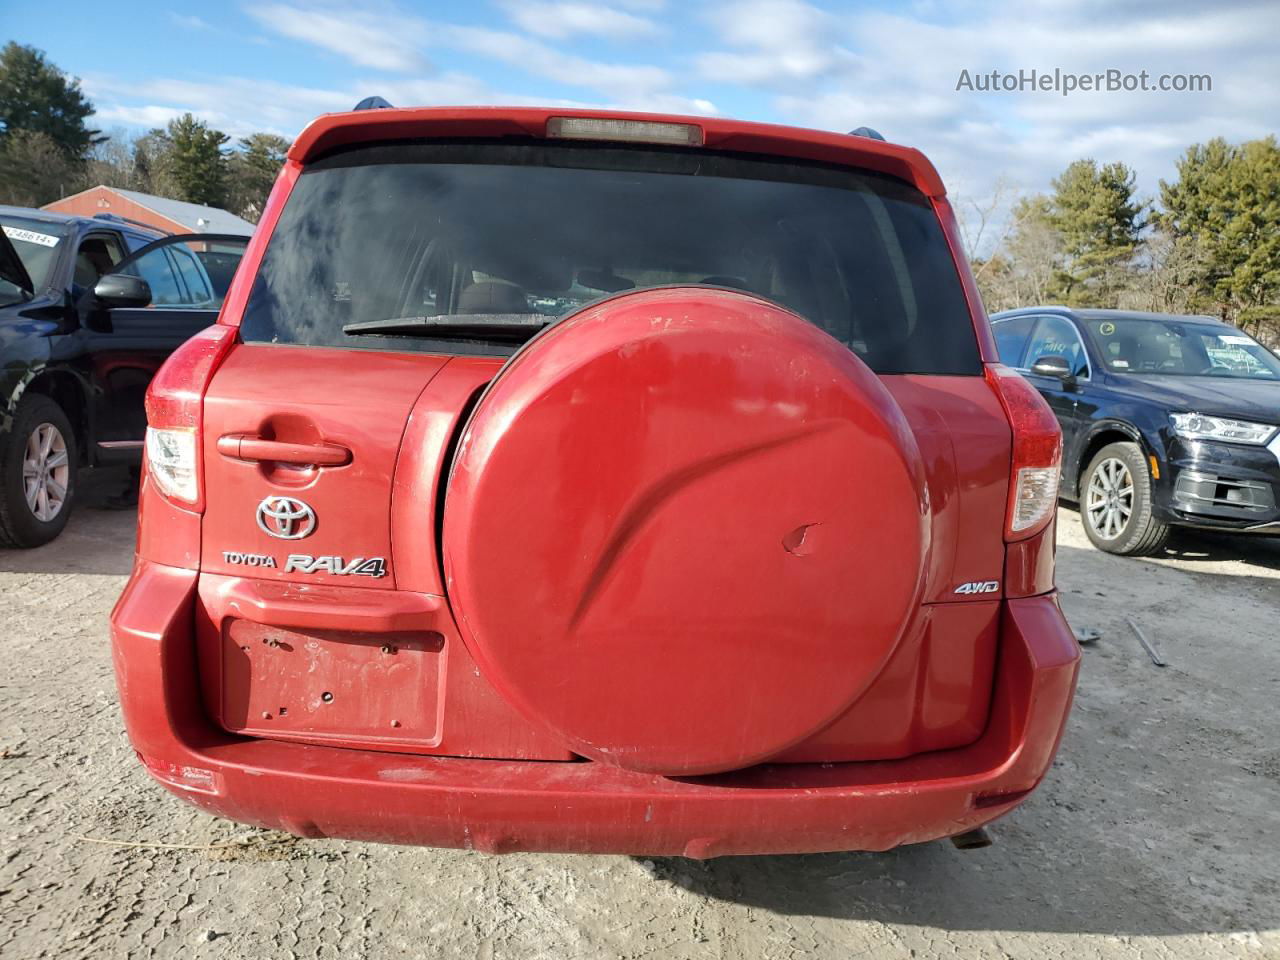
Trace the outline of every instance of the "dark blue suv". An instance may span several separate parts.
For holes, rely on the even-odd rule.
[[[1019,308],[990,317],[1001,359],[1033,383],[1054,409],[1064,432],[1063,497],[1078,502],[1087,536],[1101,550],[1122,555],[1147,555],[1162,549],[1174,525],[1280,535],[1280,358],[1238,329],[1208,317],[1054,307]]]
[[[221,234],[160,235],[156,230],[115,216],[75,217],[35,209],[0,206],[0,547],[37,547],[60,534],[75,503],[77,472],[80,467],[140,464],[146,424],[142,398],[152,376],[174,348],[214,321],[248,238]]]

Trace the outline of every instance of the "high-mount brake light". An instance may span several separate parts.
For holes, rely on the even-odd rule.
[[[546,126],[547,138],[580,140],[639,142],[683,146],[701,146],[704,141],[702,127],[691,124],[588,117],[549,117]]]
[[[198,333],[178,348],[161,367],[148,387],[145,403],[148,425],[146,434],[145,453],[148,476],[164,496],[187,509],[199,512],[203,509],[202,465],[199,449],[204,395],[214,373],[235,342],[237,330],[228,326],[214,325]]]
[[[1054,514],[1058,497],[1061,473],[1062,439],[1061,429],[1050,407],[1031,384],[1013,370],[1001,364],[987,364],[985,377],[1005,409],[1013,434],[1010,483],[1005,533],[1005,541],[1012,542],[1026,539],[1046,529]]]

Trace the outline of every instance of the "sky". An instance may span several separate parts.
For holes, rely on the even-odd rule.
[[[395,105],[478,104],[586,105],[736,117],[842,131],[868,124],[892,141],[919,147],[934,161],[959,206],[1041,189],[1073,159],[1121,160],[1137,170],[1140,193],[1153,196],[1187,145],[1217,136],[1240,142],[1280,130],[1280,1],[1112,0],[993,2],[986,0],[844,3],[793,0],[572,0],[304,3],[299,0],[187,4],[146,1],[107,5],[67,0],[55,4],[0,0],[0,40],[34,44],[80,82],[97,107],[95,126],[142,131],[189,111],[235,137],[261,130],[293,136],[318,113],[349,108],[366,95],[379,94]],[[1209,75],[1213,89],[1193,92],[1044,90],[982,91],[980,75],[1056,70],[1079,75],[1099,73]]]

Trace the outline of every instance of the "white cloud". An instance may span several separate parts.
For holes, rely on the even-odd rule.
[[[569,54],[538,39],[506,30],[429,21],[404,14],[391,7],[351,12],[333,7],[314,12],[279,3],[247,10],[269,29],[341,55],[359,65],[409,75],[420,74],[426,61],[419,51],[436,47],[496,61],[540,79],[591,93],[587,99],[601,106],[688,113],[715,113],[715,106],[705,97],[689,97],[676,93],[674,77],[663,68],[646,63],[612,63]],[[602,25],[601,10],[574,3],[551,3],[546,6],[577,11],[577,28]],[[553,101],[563,97],[536,96],[530,90],[504,99],[504,102]],[[493,94],[459,85],[472,102],[493,102]],[[622,17],[632,16],[621,11],[612,11]]]
[[[267,28],[287,37],[314,45],[340,56],[358,66],[404,73],[418,72],[429,69],[429,64],[419,51],[424,40],[422,22],[410,17],[402,17],[386,11],[375,14],[367,12],[350,13],[343,9],[309,9],[281,4],[246,6],[246,12]]]
[[[723,40],[735,50],[709,52],[697,58],[698,71],[704,77],[717,82],[779,89],[796,87],[854,71],[858,59],[838,41],[841,23],[832,15],[800,0],[749,0],[716,8],[708,18]]]
[[[89,75],[81,81],[97,106],[94,122],[99,128],[115,124],[145,128],[162,127],[176,117],[188,112],[237,139],[254,132],[272,132],[291,138],[320,113],[348,110],[363,97],[376,93],[397,106],[474,105],[593,107],[713,114],[716,107],[706,100],[688,99],[660,91],[650,91],[632,98],[595,102],[521,92],[495,90],[471,75],[447,73],[424,78],[379,77],[366,79],[340,90],[282,84],[242,77],[214,77],[201,80],[157,78],[139,82],[110,75]]]
[[[1187,0],[1172,0],[1157,13],[1134,0],[1111,3],[1094,0],[1070,7],[1050,0],[1029,0],[1016,9],[987,0],[946,3],[922,0],[900,12],[832,13],[795,0],[759,0],[721,5],[711,18],[721,44],[699,60],[699,71],[727,83],[751,84],[771,93],[773,106],[785,121],[844,131],[864,124],[880,129],[889,139],[919,147],[934,161],[954,195],[984,197],[1003,174],[1024,190],[1042,190],[1073,159],[1121,160],[1138,171],[1140,191],[1151,195],[1187,145],[1220,135],[1237,141],[1271,134],[1280,115],[1280,92],[1275,83],[1274,36],[1280,32],[1280,5],[1255,2],[1204,4]],[[956,92],[960,71],[1055,69],[1079,73],[1117,70],[1212,74],[1213,93],[982,93]]]
[[[181,14],[171,11],[168,15],[171,21],[178,25],[187,29],[196,30],[213,30],[213,26],[198,16]]]
[[[596,61],[565,53],[553,46],[511,32],[475,27],[441,25],[434,33],[438,41],[453,48],[508,64],[534,76],[566,86],[592,91],[600,95],[597,106],[627,109],[680,113],[711,114],[717,112],[714,104],[706,98],[688,97],[674,92],[675,78],[666,69],[646,64],[624,64]]]
[[[97,109],[94,114],[94,122],[101,128],[110,123],[122,124],[127,126],[153,128],[166,126],[169,122],[189,111],[181,108],[152,105],[132,106],[115,105]],[[198,115],[200,119],[209,120],[208,115]]]
[[[455,48],[502,62],[543,78],[566,85],[597,90],[611,97],[626,99],[667,89],[673,80],[666,70],[655,66],[606,63],[566,54],[554,47],[513,33],[485,28],[461,26],[442,26],[436,33],[437,39]]]
[[[234,77],[215,77],[204,80],[154,78],[140,82],[109,75],[90,75],[82,78],[82,84],[97,106],[95,115],[99,123],[110,122],[149,127],[162,126],[175,117],[188,112],[235,138],[259,131],[292,136],[319,113],[350,109],[365,93],[355,89],[349,91],[321,89]]]
[[[354,5],[305,9],[302,0],[271,0],[246,12],[278,46],[297,41],[361,67],[319,87],[257,81],[247,77],[85,78],[85,86],[99,107],[98,122],[156,126],[188,110],[236,136],[259,129],[292,135],[319,112],[348,109],[364,95],[379,93],[397,105],[458,103],[582,105],[679,113],[715,113],[710,95],[753,117],[844,131],[863,124],[878,128],[890,139],[918,146],[934,160],[954,194],[981,198],[1001,174],[1026,190],[1042,190],[1072,159],[1122,160],[1138,170],[1140,189],[1151,194],[1186,145],[1218,135],[1242,141],[1275,132],[1280,110],[1280,85],[1275,84],[1274,38],[1280,31],[1280,6],[1273,0],[1165,0],[1157,16],[1142,0],[1084,0],[1067,8],[1055,0],[1025,0],[1017,9],[993,0],[918,0],[897,8],[858,9],[793,0],[717,0],[714,6],[663,4],[663,0],[495,0],[510,22],[499,27],[435,4],[435,15],[418,16],[418,6],[393,7],[394,0],[360,0]],[[1055,68],[1080,73],[1109,69],[1213,74],[1210,94],[1078,93],[1069,97],[1046,93],[988,94],[955,91],[959,72]],[[584,54],[604,39],[611,55]],[[431,70],[428,58],[453,69]]]
[[[546,38],[561,39],[579,35],[587,35],[621,39],[636,39],[657,33],[657,25],[651,20],[616,8],[588,2],[560,2],[541,0],[505,0],[500,4],[515,24],[524,31]]]

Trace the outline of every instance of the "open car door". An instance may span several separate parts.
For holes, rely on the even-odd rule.
[[[145,435],[144,393],[152,377],[170,353],[190,337],[216,320],[227,290],[249,240],[246,236],[223,234],[182,234],[164,237],[137,250],[114,267],[81,302],[81,317],[88,348],[83,355],[89,369],[84,371],[100,401],[94,420],[94,461],[136,458]],[[121,283],[113,278],[134,278],[142,283]]]

